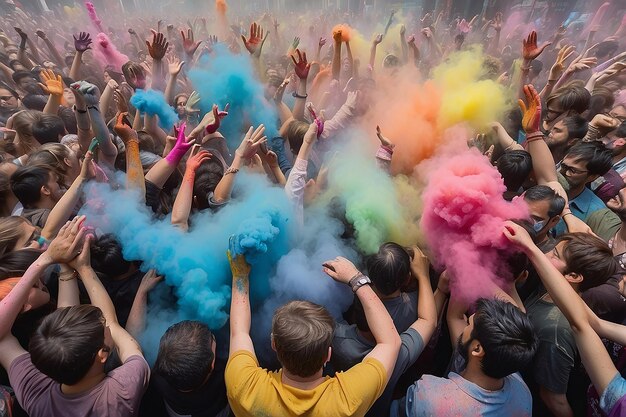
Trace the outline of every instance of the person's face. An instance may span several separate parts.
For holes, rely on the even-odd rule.
[[[568,243],[563,241],[558,243],[552,251],[547,253],[546,255],[555,268],[563,275],[567,270],[567,265],[565,260],[563,256],[563,252]]]
[[[105,84],[107,84],[111,79],[110,74],[106,71],[104,71],[103,78]]]
[[[621,123],[625,121],[626,121],[626,106],[622,105],[619,105],[615,107],[609,112],[609,116],[610,116],[616,119]]]
[[[58,202],[63,195],[65,191],[59,184],[60,180],[54,172],[50,171],[49,176],[48,182],[44,185],[45,189],[43,192],[54,202]]]
[[[537,241],[542,241],[546,236],[548,231],[554,225],[556,217],[549,217],[550,202],[547,200],[542,200],[538,201],[526,201],[529,209],[532,225],[537,237]]]
[[[3,88],[0,88],[0,108],[5,109],[12,110],[17,108],[18,106],[18,102],[17,98],[12,95],[11,92]]]
[[[68,156],[64,160],[65,165],[67,166],[65,182],[67,185],[71,185],[78,176],[80,174],[81,166],[80,162],[76,153],[72,148],[66,146],[68,150]]]
[[[72,106],[76,104],[75,97],[71,89],[69,88],[64,88],[63,93],[63,97],[68,106]]]
[[[31,92],[34,87],[37,87],[37,83],[35,79],[31,77],[24,77],[19,80],[18,85],[21,89]]]
[[[457,349],[461,356],[467,361],[469,357],[469,351],[470,345],[472,341],[472,334],[474,327],[474,313],[468,319],[468,323],[459,337],[457,343]]]
[[[564,110],[557,105],[556,100],[554,100],[546,105],[546,112],[543,121],[543,127],[545,131],[550,131],[553,126],[558,121],[564,116]]]
[[[580,160],[576,160],[571,157],[566,156],[563,160],[560,166],[560,173],[564,176],[571,188],[575,188],[585,184],[591,180],[586,166],[586,162]]]
[[[187,98],[183,96],[179,97],[178,97],[175,104],[176,104],[176,110],[179,116],[180,116],[184,115],[186,111],[185,107],[187,103]]]
[[[568,140],[569,134],[567,126],[564,124],[563,120],[558,120],[552,127],[549,132],[546,142],[550,148],[558,147],[558,146],[566,144]]]
[[[617,195],[612,198],[606,203],[607,207],[618,215],[622,220],[626,219],[626,187],[621,189]]]
[[[31,222],[24,221],[20,227],[20,235],[16,242],[14,250],[29,249],[40,249],[39,239],[41,235],[39,229],[29,223]]]

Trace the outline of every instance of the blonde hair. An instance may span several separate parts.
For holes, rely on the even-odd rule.
[[[42,113],[35,110],[23,110],[16,113],[12,118],[13,128],[16,132],[15,142],[18,149],[21,149],[21,154],[15,156],[19,156],[30,153],[37,149],[41,145],[35,138],[32,133],[32,125],[38,121]]]
[[[282,366],[290,372],[301,377],[308,377],[313,375],[322,368],[328,356],[328,350],[332,343],[334,334],[335,324],[333,319],[325,308],[316,304],[306,301],[292,301],[278,309],[274,315],[272,325],[272,335],[278,358]]]
[[[39,166],[51,170],[56,173],[59,178],[66,178],[68,166],[65,160],[71,157],[69,148],[65,145],[58,143],[46,143],[30,154],[27,163],[28,166]]]
[[[15,250],[15,246],[22,233],[21,226],[27,221],[20,216],[11,216],[9,217],[4,217],[0,218],[0,258],[6,254]]]

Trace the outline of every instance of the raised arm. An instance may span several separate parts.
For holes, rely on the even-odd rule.
[[[243,254],[236,254],[234,244],[234,237],[231,235],[229,247],[230,248],[227,254],[231,269],[232,275],[232,289],[230,315],[230,340],[229,357],[238,351],[244,350],[255,354],[252,340],[250,336],[251,318],[251,313],[249,295],[249,283],[250,267]]]
[[[434,296],[429,277],[429,260],[419,248],[416,246],[412,248],[413,254],[411,262],[411,275],[417,279],[418,283],[417,319],[410,327],[417,331],[421,336],[426,345],[437,327],[437,323],[438,315]]]
[[[297,120],[304,121],[304,113],[307,96],[307,80],[310,68],[310,64],[307,60],[306,52],[302,53],[296,48],[296,53],[298,57],[297,61],[293,56],[291,57],[295,66],[294,71],[300,80],[297,91],[294,95],[296,100],[292,111],[293,117]]]
[[[152,80],[151,89],[164,91],[166,86],[165,82],[166,72],[165,66],[163,60],[168,49],[169,45],[163,33],[158,33],[153,31],[153,38],[152,43],[146,41],[146,44],[149,54],[153,60],[152,73]]]
[[[369,358],[378,359],[386,370],[387,383],[393,371],[401,343],[397,330],[383,303],[373,290],[369,284],[362,284],[369,281],[350,261],[342,257],[338,257],[333,260],[328,261],[323,264],[325,273],[338,282],[350,285],[363,306],[364,311],[368,325],[376,341],[376,346],[365,356],[364,360]]]
[[[163,280],[163,277],[157,275],[155,270],[151,268],[143,277],[136,294],[130,311],[126,325],[126,329],[130,335],[137,338],[143,331],[145,327],[145,319],[149,292],[160,282]]]
[[[341,61],[341,50],[342,36],[342,32],[343,31],[339,30],[333,33],[333,49],[332,72],[332,79],[339,81],[342,62]]]
[[[42,30],[37,30],[36,33],[43,41],[46,45],[49,51],[52,58],[57,66],[61,69],[66,67],[65,62],[59,53],[56,47],[53,43]]]
[[[43,113],[56,115],[61,104],[63,95],[63,83],[61,75],[55,75],[53,71],[48,69],[46,69],[41,71],[40,76],[43,83],[39,83],[40,86],[45,93],[49,95],[47,102],[43,110]]]
[[[510,241],[525,251],[540,277],[544,286],[559,309],[568,320],[572,329],[584,367],[600,396],[611,381],[618,373],[600,338],[595,332],[589,323],[584,302],[563,276],[554,266],[550,260],[535,246],[527,232],[521,227],[511,222],[507,222],[503,232]]]
[[[141,200],[145,201],[145,183],[144,176],[139,154],[139,144],[137,132],[130,127],[125,120],[128,115],[127,113],[119,113],[116,118],[116,122],[114,130],[124,143],[126,147],[126,159],[127,189],[134,189],[139,191]]]
[[[76,52],[70,70],[69,77],[75,80],[80,79],[80,70],[82,63],[82,57],[85,51],[91,48],[92,39],[90,37],[89,33],[85,32],[80,32],[78,38],[73,34],[74,44]]]
[[[401,47],[402,57],[401,57],[403,65],[405,65],[408,61],[408,48],[407,41],[405,36],[406,32],[406,28],[405,25],[401,25],[400,32],[400,43]]]
[[[188,220],[192,206],[193,194],[193,190],[195,179],[196,170],[200,167],[202,163],[210,159],[212,154],[205,150],[201,150],[201,151],[189,158],[186,164],[186,170],[172,209],[171,223],[175,226],[186,232],[188,229]]]
[[[20,37],[20,43],[18,51],[18,60],[27,68],[32,68],[33,64],[31,60],[27,57],[26,48],[28,38],[27,34],[23,32],[21,28],[15,27],[16,31]]]
[[[374,39],[371,44],[370,50],[369,65],[373,72],[375,65],[377,46],[382,42],[383,36],[382,34],[378,34]],[[334,78],[337,79],[339,78]]]
[[[250,35],[247,40],[244,35],[240,35],[244,44],[253,59],[254,66],[261,81],[265,81],[265,73],[263,70],[263,66],[260,59],[263,46],[268,36],[269,32],[264,33],[264,31],[261,26],[254,22],[250,28]]]
[[[243,161],[254,156],[262,143],[266,142],[267,138],[263,134],[265,130],[264,125],[260,125],[254,130],[251,126],[235,153],[234,159],[230,166],[225,172],[222,178],[217,185],[214,192],[214,199],[216,203],[221,203],[229,200],[231,195],[232,190],[234,183],[234,177],[241,167]]]
[[[165,90],[165,98],[168,103],[173,104],[176,93],[176,83],[185,61],[181,61],[177,56],[172,58],[168,58],[168,68],[170,76],[167,83]]]

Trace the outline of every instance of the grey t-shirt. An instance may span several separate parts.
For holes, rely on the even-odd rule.
[[[39,371],[32,363],[30,354],[26,353],[13,360],[9,368],[9,378],[19,403],[30,417],[85,417],[89,416],[100,417],[124,417],[137,415],[141,399],[147,387],[150,373],[149,366],[142,356],[136,355],[131,357],[123,364],[111,372],[97,385],[88,391],[77,394],[64,394],[61,390],[61,385]]]
[[[380,417],[388,416],[395,386],[399,379],[415,362],[423,351],[425,344],[420,334],[414,329],[410,327],[400,334],[402,344],[396,362],[393,372],[383,393],[365,416]],[[343,323],[337,323],[333,344],[333,353],[331,357],[335,371],[346,370],[360,362],[373,348],[375,344],[364,338],[358,333],[356,325],[350,325]]]
[[[383,304],[391,317],[398,332],[401,333],[408,329],[415,321],[417,317],[417,292],[410,292],[408,293],[402,292],[400,296],[389,299],[382,300]]]

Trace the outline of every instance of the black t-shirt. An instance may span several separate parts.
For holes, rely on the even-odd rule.
[[[621,324],[626,316],[626,300],[619,291],[618,284],[622,279],[622,275],[618,274],[608,279],[606,283],[600,285],[589,289],[580,295],[585,302],[598,317],[611,322]]]
[[[153,390],[152,394],[163,399],[169,409],[174,413],[179,415],[195,417],[213,417],[219,414],[228,404],[224,379],[224,374],[226,362],[217,358],[214,369],[206,383],[200,388],[192,392],[181,392],[172,388],[162,377],[155,373],[152,374],[151,383],[149,390]]]

